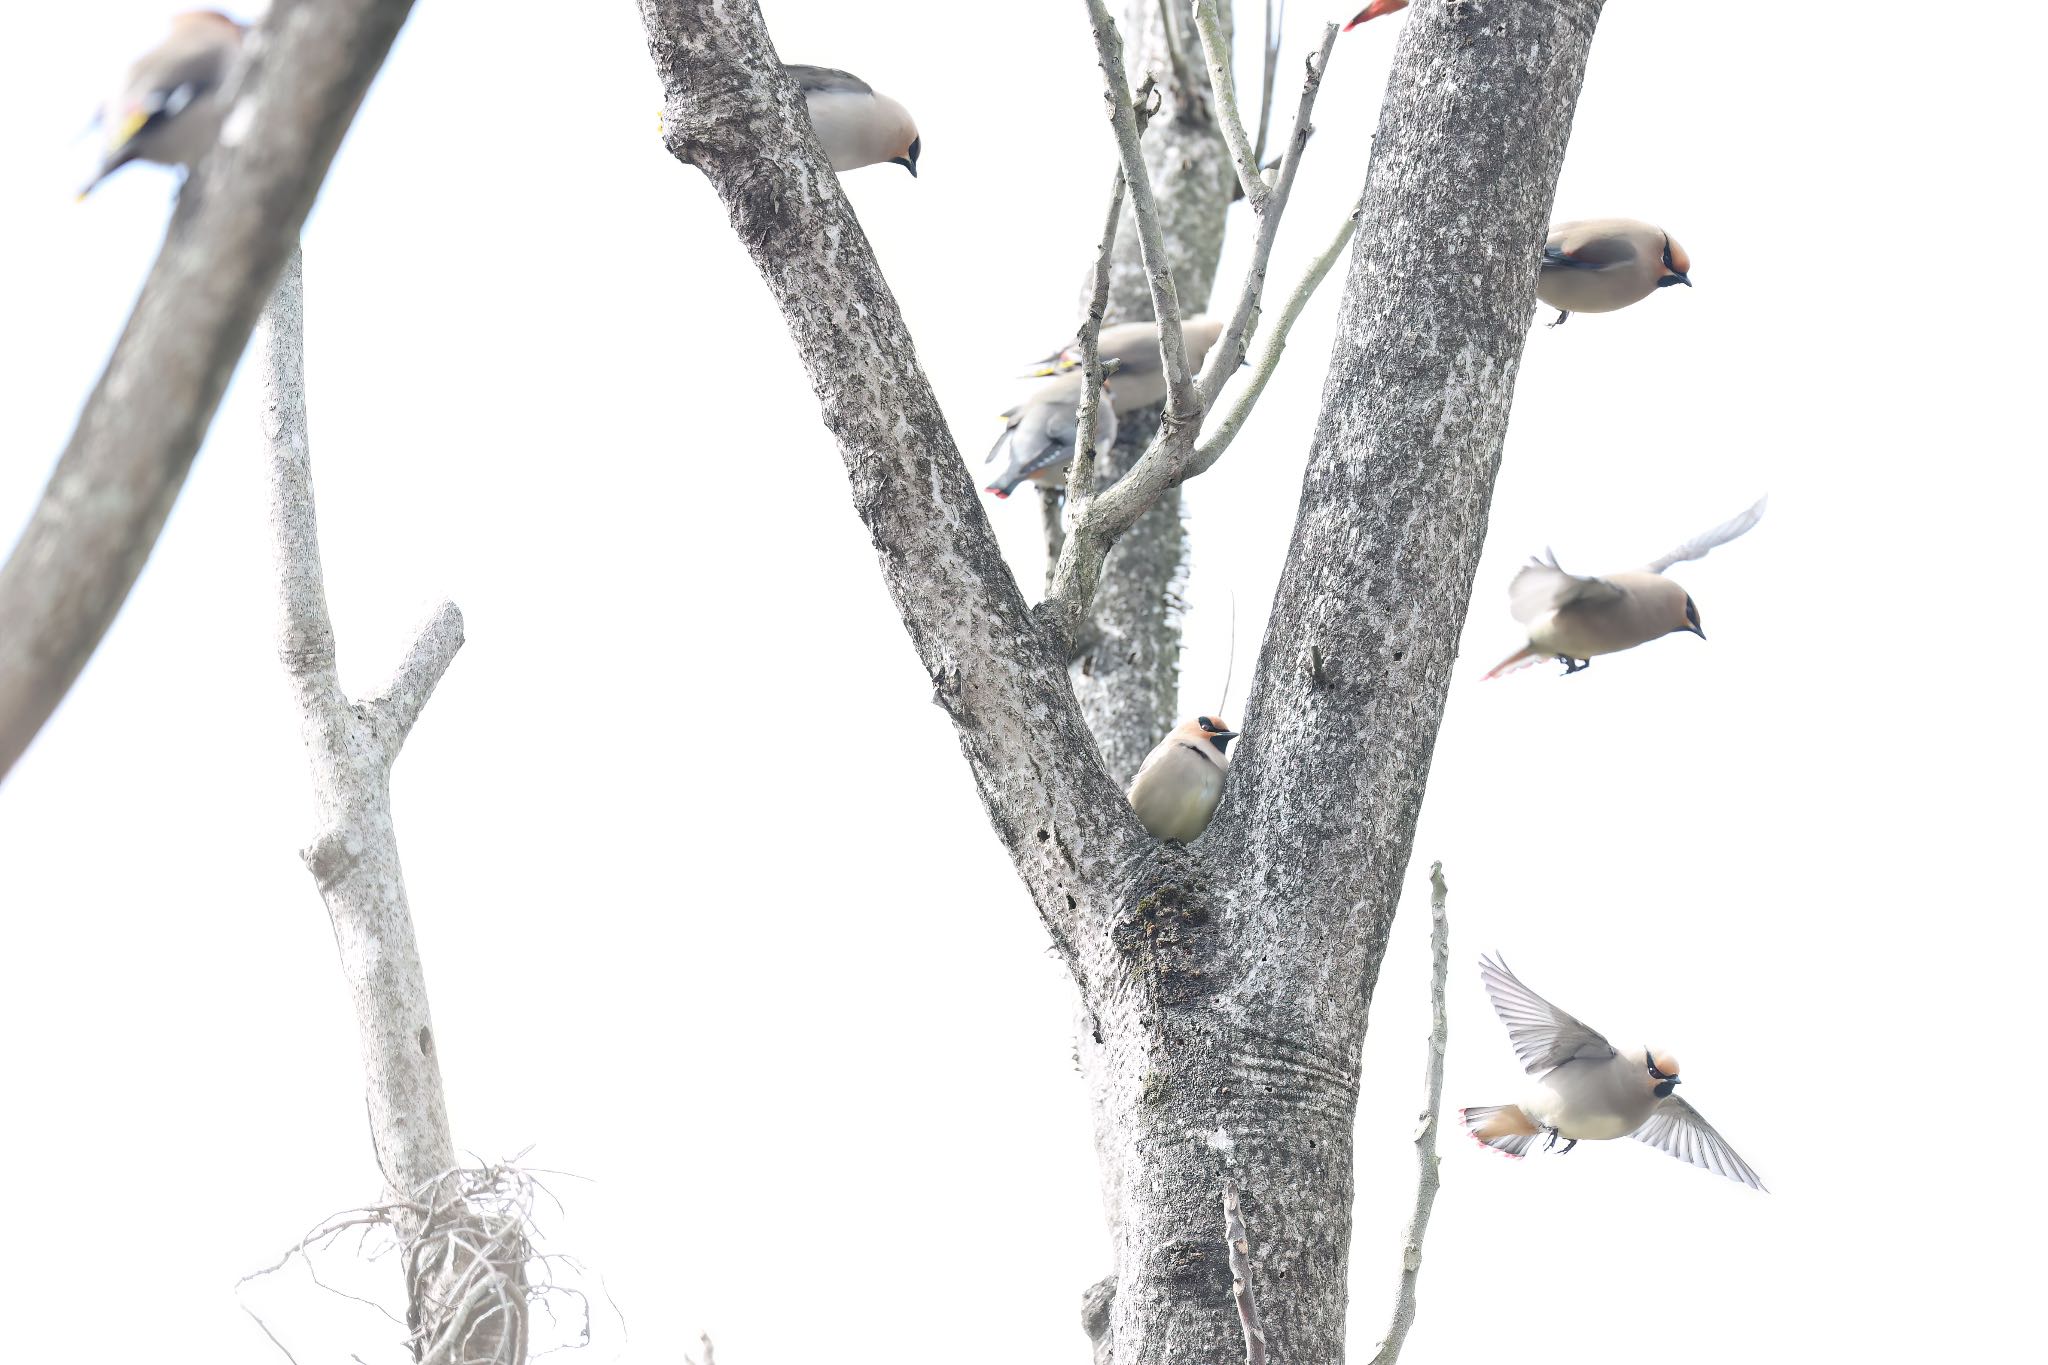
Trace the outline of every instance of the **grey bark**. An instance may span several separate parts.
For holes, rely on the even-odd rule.
[[[1078,642],[1071,683],[1112,776],[1126,783],[1157,741],[1178,721],[1181,583],[1187,547],[1178,489],[1173,489],[1127,532],[1109,554],[1089,628]],[[1206,88],[1191,26],[1181,25],[1192,59],[1189,89],[1176,80],[1158,0],[1127,0],[1122,25],[1131,84],[1156,71],[1163,91],[1162,108],[1149,125],[1142,144],[1158,203],[1159,220],[1183,309],[1192,314],[1209,306],[1236,177]],[[1151,319],[1153,310],[1132,213],[1126,208],[1113,257],[1107,318],[1114,322]],[[1119,415],[1118,440],[1098,465],[1098,486],[1125,475],[1150,444],[1160,422],[1159,406]]]
[[[462,616],[451,601],[432,611],[387,683],[362,701],[350,701],[338,683],[335,639],[325,597],[311,471],[303,366],[303,297],[300,258],[294,249],[284,263],[257,337],[271,486],[271,523],[279,599],[279,653],[299,707],[320,831],[303,855],[328,912],[357,1022],[365,1071],[369,1126],[395,1229],[407,1252],[407,1287],[416,1358],[456,1365],[515,1365],[526,1358],[525,1240],[517,1220],[481,1213],[469,1205],[450,1133],[423,970],[404,884],[390,804],[390,769],[421,710],[464,641]]]
[[[412,5],[404,0],[276,0],[250,40],[220,142],[186,182],[158,259],[35,511],[0,575],[0,778],[4,778],[74,681],[114,618],[154,546],[230,377],[346,129]]]
[[[1416,5],[1404,25],[1379,129],[1293,542],[1265,639],[1233,780],[1213,827],[1192,847],[1157,844],[1140,831],[1085,727],[1050,628],[1024,607],[921,371],[895,305],[752,4],[640,0],[652,55],[667,92],[668,147],[711,181],[774,295],[817,392],[891,594],[956,731],[992,823],[1078,984],[1090,1023],[1080,1039],[1117,1267],[1107,1338],[1117,1365],[1234,1361],[1241,1343],[1214,1211],[1227,1180],[1241,1187],[1267,1338],[1276,1361],[1342,1361],[1352,1188],[1352,1129],[1367,1011],[1398,897],[1479,550],[1536,283],[1538,255],[1601,0],[1454,0]]]

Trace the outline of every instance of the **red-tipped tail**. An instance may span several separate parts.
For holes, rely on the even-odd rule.
[[[1527,646],[1503,660],[1487,673],[1482,680],[1490,680],[1518,670],[1536,662],[1541,656],[1532,647]]]
[[[1372,0],[1371,4],[1352,18],[1343,28],[1346,32],[1368,21],[1406,8],[1410,0]]]
[[[983,490],[999,499],[1006,500],[1010,495],[1011,490],[992,483]]]

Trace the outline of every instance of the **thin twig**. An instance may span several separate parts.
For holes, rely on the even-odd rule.
[[[1226,414],[1214,424],[1189,461],[1186,477],[1193,478],[1212,467],[1235,439],[1276,370],[1294,323],[1354,236],[1362,209],[1362,197],[1324,251],[1311,263],[1288,300],[1279,318],[1263,330],[1259,352],[1252,364],[1252,373]]]
[[[1425,1106],[1419,1118],[1414,1140],[1418,1162],[1418,1183],[1415,1207],[1404,1241],[1402,1272],[1387,1334],[1370,1365],[1394,1365],[1416,1316],[1416,1286],[1421,1263],[1422,1247],[1439,1182],[1436,1142],[1447,1042],[1446,985],[1449,961],[1446,908],[1447,890],[1440,861],[1431,867],[1432,961],[1431,992],[1432,1026],[1425,1084]]]
[[[1236,169],[1242,193],[1255,212],[1263,214],[1269,192],[1261,177],[1258,154],[1246,133],[1236,97],[1230,47],[1223,34],[1216,0],[1196,0],[1193,12],[1217,105],[1217,120]]]
[[[1200,93],[1191,80],[1185,43],[1175,20],[1173,0],[1158,0],[1159,15],[1164,43],[1173,77],[1176,119],[1192,118]]]
[[[1114,131],[1139,234],[1139,246],[1157,324],[1168,392],[1162,428],[1195,422],[1199,409],[1183,336],[1180,310],[1171,266],[1166,254],[1156,201],[1143,160],[1136,115],[1124,73],[1123,41],[1102,0],[1087,0]]]
[[[1260,1319],[1251,1278],[1251,1264],[1248,1231],[1242,1216],[1238,1189],[1235,1182],[1227,1182],[1223,1194],[1223,1209],[1225,1221],[1225,1238],[1232,1281],[1232,1290],[1245,1340],[1246,1365],[1266,1365],[1266,1338]]]
[[[1252,202],[1259,219],[1259,229],[1239,300],[1200,378],[1198,393],[1205,415],[1214,404],[1224,384],[1240,366],[1261,305],[1265,278],[1280,224],[1307,143],[1312,133],[1311,116],[1339,29],[1335,24],[1326,25],[1318,49],[1306,60],[1303,90],[1274,185],[1261,199]],[[1202,6],[1213,13],[1215,0],[1200,0]]]
[[[1275,90],[1278,60],[1284,23],[1284,0],[1265,0],[1265,24],[1260,112],[1254,155],[1255,162],[1263,168]]]

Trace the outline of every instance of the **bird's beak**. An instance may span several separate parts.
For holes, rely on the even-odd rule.
[[[1228,740],[1238,738],[1240,732],[1232,730],[1213,731],[1212,738]]]
[[[897,164],[905,167],[914,178],[917,177],[918,172],[915,163],[907,157],[892,158],[892,164]]]
[[[1686,628],[1689,632],[1694,634],[1703,640],[1707,638],[1704,634],[1703,630],[1699,625],[1689,624]]]
[[[1658,282],[1658,288],[1668,287],[1674,284],[1682,284],[1688,287],[1693,287],[1688,275],[1681,273],[1673,273],[1660,278]]]

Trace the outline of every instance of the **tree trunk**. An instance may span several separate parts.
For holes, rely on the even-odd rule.
[[[1091,622],[1070,671],[1075,692],[1113,778],[1126,783],[1152,747],[1177,722],[1181,633],[1176,607],[1186,545],[1178,488],[1171,490],[1126,533],[1109,555]],[[1193,90],[1179,87],[1158,0],[1127,0],[1122,21],[1133,85],[1147,69],[1159,73],[1163,104],[1144,134],[1145,155],[1157,198],[1160,221],[1184,314],[1203,310],[1211,296],[1236,180],[1202,73],[1201,49],[1182,5],[1175,9]],[[1107,321],[1149,320],[1153,311],[1131,210],[1126,206],[1112,263]],[[1120,413],[1115,447],[1098,465],[1100,487],[1123,475],[1146,449],[1158,427],[1162,407]]]
[[[1292,545],[1264,642],[1230,789],[1213,827],[1192,847],[1158,843],[1142,832],[1085,727],[1052,632],[1023,605],[865,238],[825,161],[753,4],[640,0],[651,51],[666,88],[668,146],[710,180],[776,299],[816,391],[891,594],[958,738],[994,827],[1078,984],[1089,1020],[1081,1041],[1117,1267],[1106,1344],[1117,1365],[1236,1361],[1243,1352],[1218,1210],[1226,1180],[1238,1184],[1253,1246],[1252,1275],[1274,1361],[1340,1362],[1344,1356],[1354,1114],[1368,1007],[1407,866],[1415,822],[1485,527],[1551,202],[1601,0],[1426,0],[1408,12],[1389,84]]]

